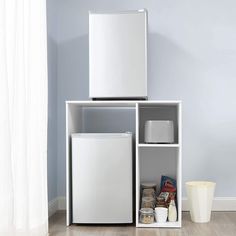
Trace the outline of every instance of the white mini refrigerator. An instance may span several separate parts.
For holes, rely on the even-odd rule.
[[[136,98],[147,99],[147,10],[139,10],[137,11],[113,12],[90,12],[89,15],[89,97],[97,99],[104,99],[123,98],[132,99]]]
[[[90,224],[97,223],[133,223],[132,180],[132,133],[78,133],[72,135],[72,220],[73,223],[86,223]]]

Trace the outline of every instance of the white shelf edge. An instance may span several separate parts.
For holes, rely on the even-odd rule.
[[[141,228],[180,228],[181,226],[181,222],[177,221],[178,222],[173,222],[157,223],[157,222],[150,224],[146,224],[138,223],[136,226],[136,227]]]
[[[137,145],[139,146],[137,147],[180,147],[180,145],[178,144],[146,144],[142,143]]]
[[[136,103],[140,105],[139,109],[145,108],[149,108],[149,106],[157,106],[161,105],[160,106],[166,105],[167,106],[172,105],[176,106],[180,104],[181,104],[181,102],[177,100],[171,100],[161,101],[155,100],[157,101],[141,100],[103,100],[86,100],[78,101],[74,100],[74,101],[67,100],[66,102],[65,100],[65,104],[70,105],[82,107],[125,107],[132,108],[132,109],[136,107]]]
[[[141,105],[146,105],[151,104],[156,105],[160,104],[161,105],[177,105],[181,103],[181,101],[179,100],[66,100],[65,103],[68,104],[80,104],[84,105],[89,104],[126,104],[130,104],[134,105],[137,103]]]

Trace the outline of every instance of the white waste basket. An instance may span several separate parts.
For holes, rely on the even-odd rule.
[[[200,223],[205,223],[210,221],[212,205],[216,183],[212,182],[200,181],[192,181],[190,182],[186,182],[187,195],[190,211],[191,219],[193,222]]]

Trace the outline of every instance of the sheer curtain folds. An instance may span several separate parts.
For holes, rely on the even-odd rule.
[[[47,63],[46,20],[46,0],[0,0],[0,235],[8,236],[26,236],[30,235],[35,236],[47,235],[48,229],[47,172]]]

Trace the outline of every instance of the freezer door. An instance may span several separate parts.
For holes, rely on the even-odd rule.
[[[133,11],[109,13],[90,12],[89,17],[89,96],[92,98],[130,98],[147,97],[147,13],[144,9],[140,11]]]
[[[72,136],[72,185],[73,223],[132,223],[132,154],[132,134],[77,134]]]

